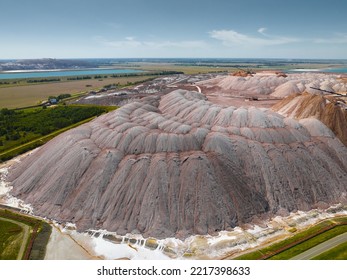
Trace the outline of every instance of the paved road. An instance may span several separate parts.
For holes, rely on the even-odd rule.
[[[29,226],[19,222],[12,220],[0,217],[0,221],[1,220],[13,223],[21,227],[24,231],[24,235],[22,239],[22,243],[19,251],[17,256],[17,260],[21,260],[22,259],[25,252],[27,241],[29,237],[29,233],[30,228]]]
[[[313,258],[343,243],[347,242],[347,232],[326,241],[302,253],[290,259],[297,260],[308,260]]]

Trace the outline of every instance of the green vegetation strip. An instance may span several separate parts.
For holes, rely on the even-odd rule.
[[[23,242],[26,242],[24,253],[22,259],[44,259],[46,248],[51,232],[51,226],[44,221],[6,209],[0,209],[0,218],[4,219],[0,221],[0,259],[17,259],[20,247]],[[30,235],[27,240],[23,240],[23,229],[17,224],[24,224],[30,227]]]
[[[46,143],[50,140],[54,138],[56,136],[68,130],[76,127],[84,123],[86,123],[90,121],[96,117],[92,117],[87,119],[54,132],[47,135],[34,140],[27,143],[6,151],[2,153],[0,153],[0,162],[5,161],[17,156],[26,152],[34,149]]]
[[[145,82],[148,76],[157,76],[155,77],[170,75],[179,74],[183,74],[183,71],[177,71],[174,69],[158,69],[152,68],[148,70],[144,70],[144,72],[136,73],[130,73],[108,74],[101,74],[81,75],[79,76],[77,72],[75,76],[61,76],[53,78],[40,78],[36,79],[28,78],[22,78],[4,79],[0,81],[0,88],[3,87],[3,88],[23,86],[28,85],[36,85],[54,83],[62,83],[74,81],[83,81],[87,80],[88,81],[109,79],[128,78],[132,78],[143,77]]]
[[[103,113],[111,111],[118,107],[112,106],[103,106],[81,105],[72,105],[68,106],[57,106],[56,108],[38,109],[27,109],[19,111],[4,109],[0,110],[0,162],[4,161],[31,150],[42,145],[61,133],[78,126],[91,120],[95,117]]]
[[[312,259],[315,260],[347,260],[347,242],[344,243],[339,245],[325,252],[314,258]]]
[[[17,259],[18,254],[22,243],[23,231],[22,227],[17,224],[10,222],[12,221],[4,220],[0,218],[0,259],[5,260],[12,260]]]
[[[306,230],[284,240],[269,246],[250,253],[245,254],[238,257],[235,259],[242,260],[270,259],[289,259],[300,253],[305,251],[311,248],[328,239],[347,231],[347,217],[343,217],[324,221]]]
[[[311,238],[282,252],[271,257],[268,259],[275,260],[287,260],[312,248],[328,240],[345,232],[347,232],[347,225],[337,225],[337,226],[329,230]]]

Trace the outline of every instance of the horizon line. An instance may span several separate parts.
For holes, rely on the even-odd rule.
[[[0,58],[0,61],[13,60],[43,60],[48,59],[63,60],[63,59],[67,60],[71,60],[102,59],[108,59],[131,60],[154,60],[177,59],[188,59],[197,60],[202,59],[213,60],[211,59],[220,60],[224,59],[227,60],[248,60],[246,59],[253,60],[257,59],[262,60],[289,60],[287,61],[296,60],[318,60],[322,61],[333,60],[347,60],[347,58],[301,58],[267,57],[73,57],[69,58],[65,57],[37,57],[35,58]]]

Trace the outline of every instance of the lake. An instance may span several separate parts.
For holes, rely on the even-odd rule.
[[[307,69],[303,68],[297,69],[292,69],[285,72],[291,73],[296,72],[315,72],[332,73],[346,73],[347,75],[347,69],[346,67],[342,67],[340,68],[334,68],[316,69]]]
[[[0,79],[16,79],[37,78],[63,77],[76,76],[99,75],[123,74],[131,74],[145,72],[141,70],[129,69],[89,69],[87,70],[65,70],[67,71],[62,70],[34,71],[30,72],[28,71],[4,72],[0,73]]]
[[[343,68],[335,68],[325,69],[324,72],[337,73],[347,73],[347,68],[345,67]]]

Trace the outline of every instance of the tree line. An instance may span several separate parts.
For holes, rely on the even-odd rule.
[[[60,129],[71,125],[94,116],[97,116],[107,111],[107,109],[96,106],[57,106],[57,107],[44,110],[43,109],[29,110],[24,110],[20,111],[4,108],[0,110],[0,145],[4,148],[9,145],[13,146],[17,141],[19,145],[24,141],[26,142],[31,139],[46,135]]]

